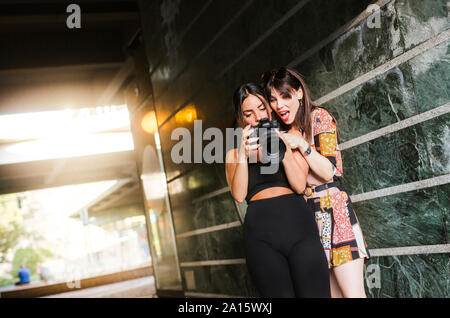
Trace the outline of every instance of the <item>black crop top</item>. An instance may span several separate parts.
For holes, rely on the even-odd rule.
[[[246,199],[247,203],[254,195],[263,190],[272,187],[286,187],[292,189],[289,183],[282,163],[280,163],[277,172],[272,174],[261,174],[261,167],[267,166],[266,167],[270,166],[270,163],[264,164],[260,162],[256,163],[248,163],[248,186]]]

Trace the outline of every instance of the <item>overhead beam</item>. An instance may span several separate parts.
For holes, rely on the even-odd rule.
[[[135,152],[131,150],[129,151],[125,151],[93,155],[72,157],[68,158],[67,157],[68,163],[66,171],[78,172],[86,169],[91,166],[93,170],[100,168],[108,169],[119,164],[124,165],[135,164]],[[59,162],[66,160],[66,158],[58,158],[60,159],[38,160],[34,161],[8,164],[0,165],[0,180],[7,179],[22,178],[28,176],[46,176],[52,171],[53,167],[59,164]]]
[[[117,180],[117,181],[114,185],[107,189],[102,193],[84,206],[83,209],[86,208],[88,209],[95,205],[99,203],[106,198],[111,195],[126,184],[131,182],[134,180],[130,178],[126,179]],[[75,214],[79,214],[79,211],[75,213]]]
[[[55,165],[49,175],[46,176],[44,180],[44,186],[48,186],[54,182],[58,175],[60,175],[63,171],[63,170],[66,166],[66,164],[67,160],[62,160],[57,164]]]
[[[111,193],[107,201],[103,201],[99,200],[95,206],[93,206],[92,211],[98,211],[105,208],[109,206],[113,206],[113,203],[117,202],[126,196],[133,192],[138,190],[139,188],[139,184],[137,181],[135,184],[127,189],[120,189],[121,191],[120,192],[116,191],[115,193]],[[106,197],[102,198],[105,199]],[[142,199],[142,197],[139,198]]]
[[[0,85],[0,114],[8,114],[56,110],[83,108],[101,106],[96,102],[104,92],[109,82],[107,76],[97,76],[87,80],[72,80],[48,81],[40,83],[29,83],[21,86],[17,84],[6,84]],[[124,98],[120,94],[115,96],[113,101],[109,104],[119,105],[124,104]],[[109,72],[110,78],[114,76],[114,73]]]
[[[5,183],[0,181],[0,195],[4,194],[13,193],[43,189],[47,188],[88,183],[103,181],[114,180],[130,177],[123,174],[121,169],[113,170],[104,170],[98,169],[94,171],[81,172],[62,175],[51,184],[47,185],[44,184],[44,177],[27,178],[23,180],[15,180],[14,182],[8,181]]]
[[[69,158],[35,161],[23,163],[0,165],[0,194],[13,193],[67,185],[128,178],[137,179],[135,156],[134,151],[125,151],[121,152],[104,154]],[[60,167],[63,163],[65,169],[58,169],[55,173],[55,167]]]

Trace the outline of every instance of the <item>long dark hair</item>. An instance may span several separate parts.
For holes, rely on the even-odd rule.
[[[271,119],[271,113],[272,111],[265,97],[265,93],[263,88],[261,85],[254,83],[247,83],[243,84],[236,89],[233,95],[233,107],[234,113],[239,125],[244,128],[245,124],[242,108],[242,104],[249,95],[253,95],[260,99],[267,109],[269,118]]]
[[[301,87],[303,92],[303,97],[300,101],[300,106],[294,119],[293,126],[304,132],[305,137],[308,142],[312,139],[312,129],[311,112],[317,108],[322,108],[315,105],[311,97],[310,92],[304,80],[300,74],[294,70],[284,67],[280,67],[266,72],[261,75],[262,84],[264,88],[266,99],[270,100],[272,87],[282,95],[291,96],[294,89],[296,91]],[[337,133],[338,141],[339,139],[339,133]],[[330,114],[333,118],[336,122],[335,118]]]

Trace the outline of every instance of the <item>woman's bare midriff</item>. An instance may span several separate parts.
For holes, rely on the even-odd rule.
[[[251,201],[252,201],[269,198],[280,196],[285,194],[289,194],[294,193],[291,189],[283,187],[272,187],[263,190],[254,195],[250,200]]]

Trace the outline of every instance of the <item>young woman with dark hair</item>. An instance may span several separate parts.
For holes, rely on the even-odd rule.
[[[282,67],[262,74],[262,80],[266,97],[270,102],[270,106],[279,117],[289,128],[288,133],[281,133],[286,143],[293,149],[298,149],[308,163],[310,169],[307,178],[307,186],[304,193],[306,201],[315,213],[323,247],[326,253],[330,270],[331,297],[365,297],[363,267],[364,263],[370,256],[357,218],[350,199],[342,184],[343,171],[341,153],[338,146],[339,135],[335,118],[324,108],[314,105],[305,81],[296,71]]]
[[[326,257],[321,244],[313,212],[300,194],[305,190],[308,165],[300,153],[287,147],[285,155],[276,172],[271,174],[260,173],[265,164],[261,162],[261,149],[257,143],[258,137],[249,137],[253,127],[257,126],[260,120],[267,118],[272,119],[270,108],[264,96],[264,92],[261,86],[252,83],[240,86],[235,92],[233,99],[235,114],[240,126],[244,127],[239,148],[230,150],[226,157],[226,176],[233,198],[239,202],[246,200],[248,205],[243,227],[247,266],[256,286],[263,297],[330,297],[330,290]],[[248,159],[256,155],[257,161],[253,163]]]

